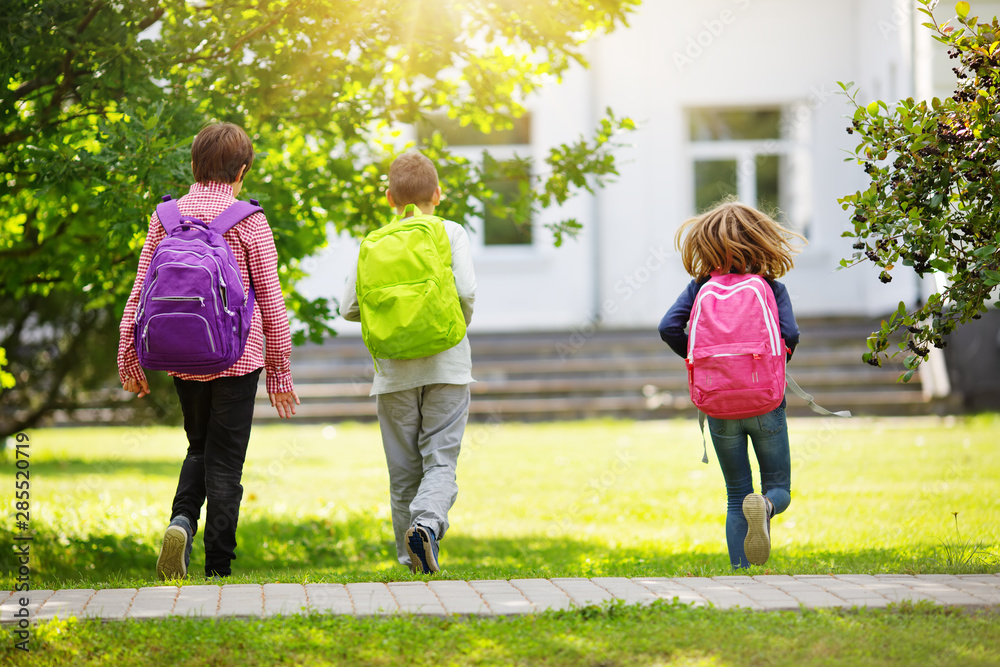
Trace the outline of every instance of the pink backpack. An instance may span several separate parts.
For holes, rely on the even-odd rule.
[[[724,274],[713,272],[709,281],[702,286],[695,299],[690,316],[687,364],[690,396],[695,406],[704,413],[715,418],[736,419],[758,416],[770,412],[781,404],[785,388],[786,347],[781,336],[777,306],[772,289],[761,276],[753,274]]]

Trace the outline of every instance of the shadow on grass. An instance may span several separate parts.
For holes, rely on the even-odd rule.
[[[112,475],[177,477],[180,470],[180,461],[94,459],[88,460],[76,459],[33,461],[31,465],[31,475],[48,479],[62,477],[78,477],[85,481],[92,475],[105,476]]]
[[[577,577],[708,577],[734,574],[725,552],[671,552],[667,544],[660,549],[611,547],[605,544],[567,538],[529,535],[506,538],[475,538],[454,531],[441,544],[442,571],[437,578],[486,579]],[[263,519],[241,521],[234,572],[237,581],[338,582],[407,580],[414,577],[396,561],[390,521],[358,513],[342,521],[307,519],[295,523]],[[123,536],[93,532],[76,535],[60,534],[37,521],[31,548],[31,588],[154,585],[154,570],[162,533]],[[997,564],[981,563],[953,570],[933,561],[933,546],[911,545],[905,549],[884,548],[837,552],[814,550],[799,545],[793,551],[776,548],[768,564],[740,574],[780,574],[976,572],[995,571]],[[204,562],[201,533],[196,537],[191,566],[192,582],[197,583]],[[16,576],[15,558],[7,556],[0,589],[12,589]],[[14,534],[5,530],[0,533],[0,551],[13,555]]]

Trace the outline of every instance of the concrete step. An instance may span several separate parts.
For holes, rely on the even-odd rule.
[[[660,340],[654,330],[603,330],[588,332],[536,332],[505,334],[469,334],[473,353],[473,400],[470,412],[472,419],[530,420],[609,416],[636,418],[662,418],[695,412],[688,397],[685,363]],[[796,381],[821,404],[832,410],[848,409],[858,414],[926,414],[932,409],[923,397],[918,375],[908,384],[897,383],[902,367],[875,368],[861,363],[866,338],[877,323],[869,320],[827,318],[801,321],[802,342],[789,369]],[[374,372],[370,356],[359,337],[334,338],[321,346],[310,345],[294,350],[293,373],[298,394],[303,403],[297,410],[297,418],[309,421],[366,420],[375,418],[374,400],[368,396]],[[258,398],[257,422],[277,419],[262,388]],[[808,414],[804,401],[789,395],[789,414]]]
[[[687,375],[681,368],[677,373],[650,375],[634,374],[605,377],[502,379],[479,380],[471,386],[473,395],[501,395],[505,394],[534,395],[554,394],[581,395],[628,391],[640,392],[650,387],[658,391],[687,391]],[[827,372],[816,369],[804,371],[797,369],[792,373],[797,382],[808,387],[820,386],[871,390],[876,387],[890,389],[895,392],[920,391],[920,384],[913,383],[897,386],[897,370],[855,373],[840,368]],[[297,393],[300,399],[340,399],[369,396],[371,381],[360,382],[329,382],[297,383]],[[262,386],[258,393],[259,398],[266,399],[266,391]]]

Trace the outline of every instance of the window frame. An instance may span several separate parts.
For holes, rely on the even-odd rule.
[[[785,168],[779,171],[779,181],[785,190],[783,200],[776,203],[784,215],[788,229],[808,237],[812,222],[809,189],[810,170],[806,142],[807,127],[805,123],[793,122],[795,105],[786,104],[756,105],[688,105],[683,112],[687,183],[685,190],[686,208],[692,216],[704,212],[697,210],[695,164],[700,161],[734,161],[736,165],[736,196],[741,201],[758,205],[757,178],[757,157],[774,156],[787,159]],[[731,111],[773,110],[780,113],[779,128],[781,137],[764,139],[741,139],[699,140],[692,137],[692,113],[704,109]]]
[[[488,258],[509,258],[517,260],[537,257],[540,253],[539,234],[541,230],[536,215],[532,216],[530,233],[531,237],[530,243],[514,244],[486,244],[485,215],[470,215],[466,221],[469,230],[470,244],[475,255],[484,256]],[[530,109],[526,111],[527,133],[530,143],[487,144],[447,143],[448,150],[454,155],[466,159],[482,168],[484,164],[484,152],[497,162],[502,162],[525,156],[534,157],[535,129],[535,119],[534,114]],[[530,180],[536,178],[534,160],[532,160],[532,168],[527,175]],[[419,145],[421,131],[414,125],[412,130]]]
[[[523,244],[485,244],[485,215],[470,215],[466,221],[470,231],[470,244],[476,253],[500,257],[505,255],[517,258],[537,254],[539,228],[534,215],[531,221],[531,242]],[[494,160],[501,162],[531,154],[532,146],[527,144],[483,145],[465,145],[455,146],[448,144],[448,150],[456,156],[462,157],[482,167],[484,158],[483,153],[487,152]],[[534,169],[528,177],[534,178]]]

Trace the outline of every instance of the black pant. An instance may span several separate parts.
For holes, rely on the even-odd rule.
[[[202,505],[207,502],[204,535],[206,575],[231,575],[231,561],[235,559],[236,532],[243,489],[241,479],[250,433],[260,369],[242,376],[218,378],[207,382],[174,379],[184,418],[184,425],[189,445],[181,470],[172,509],[171,519],[181,515],[187,517],[196,533]]]

